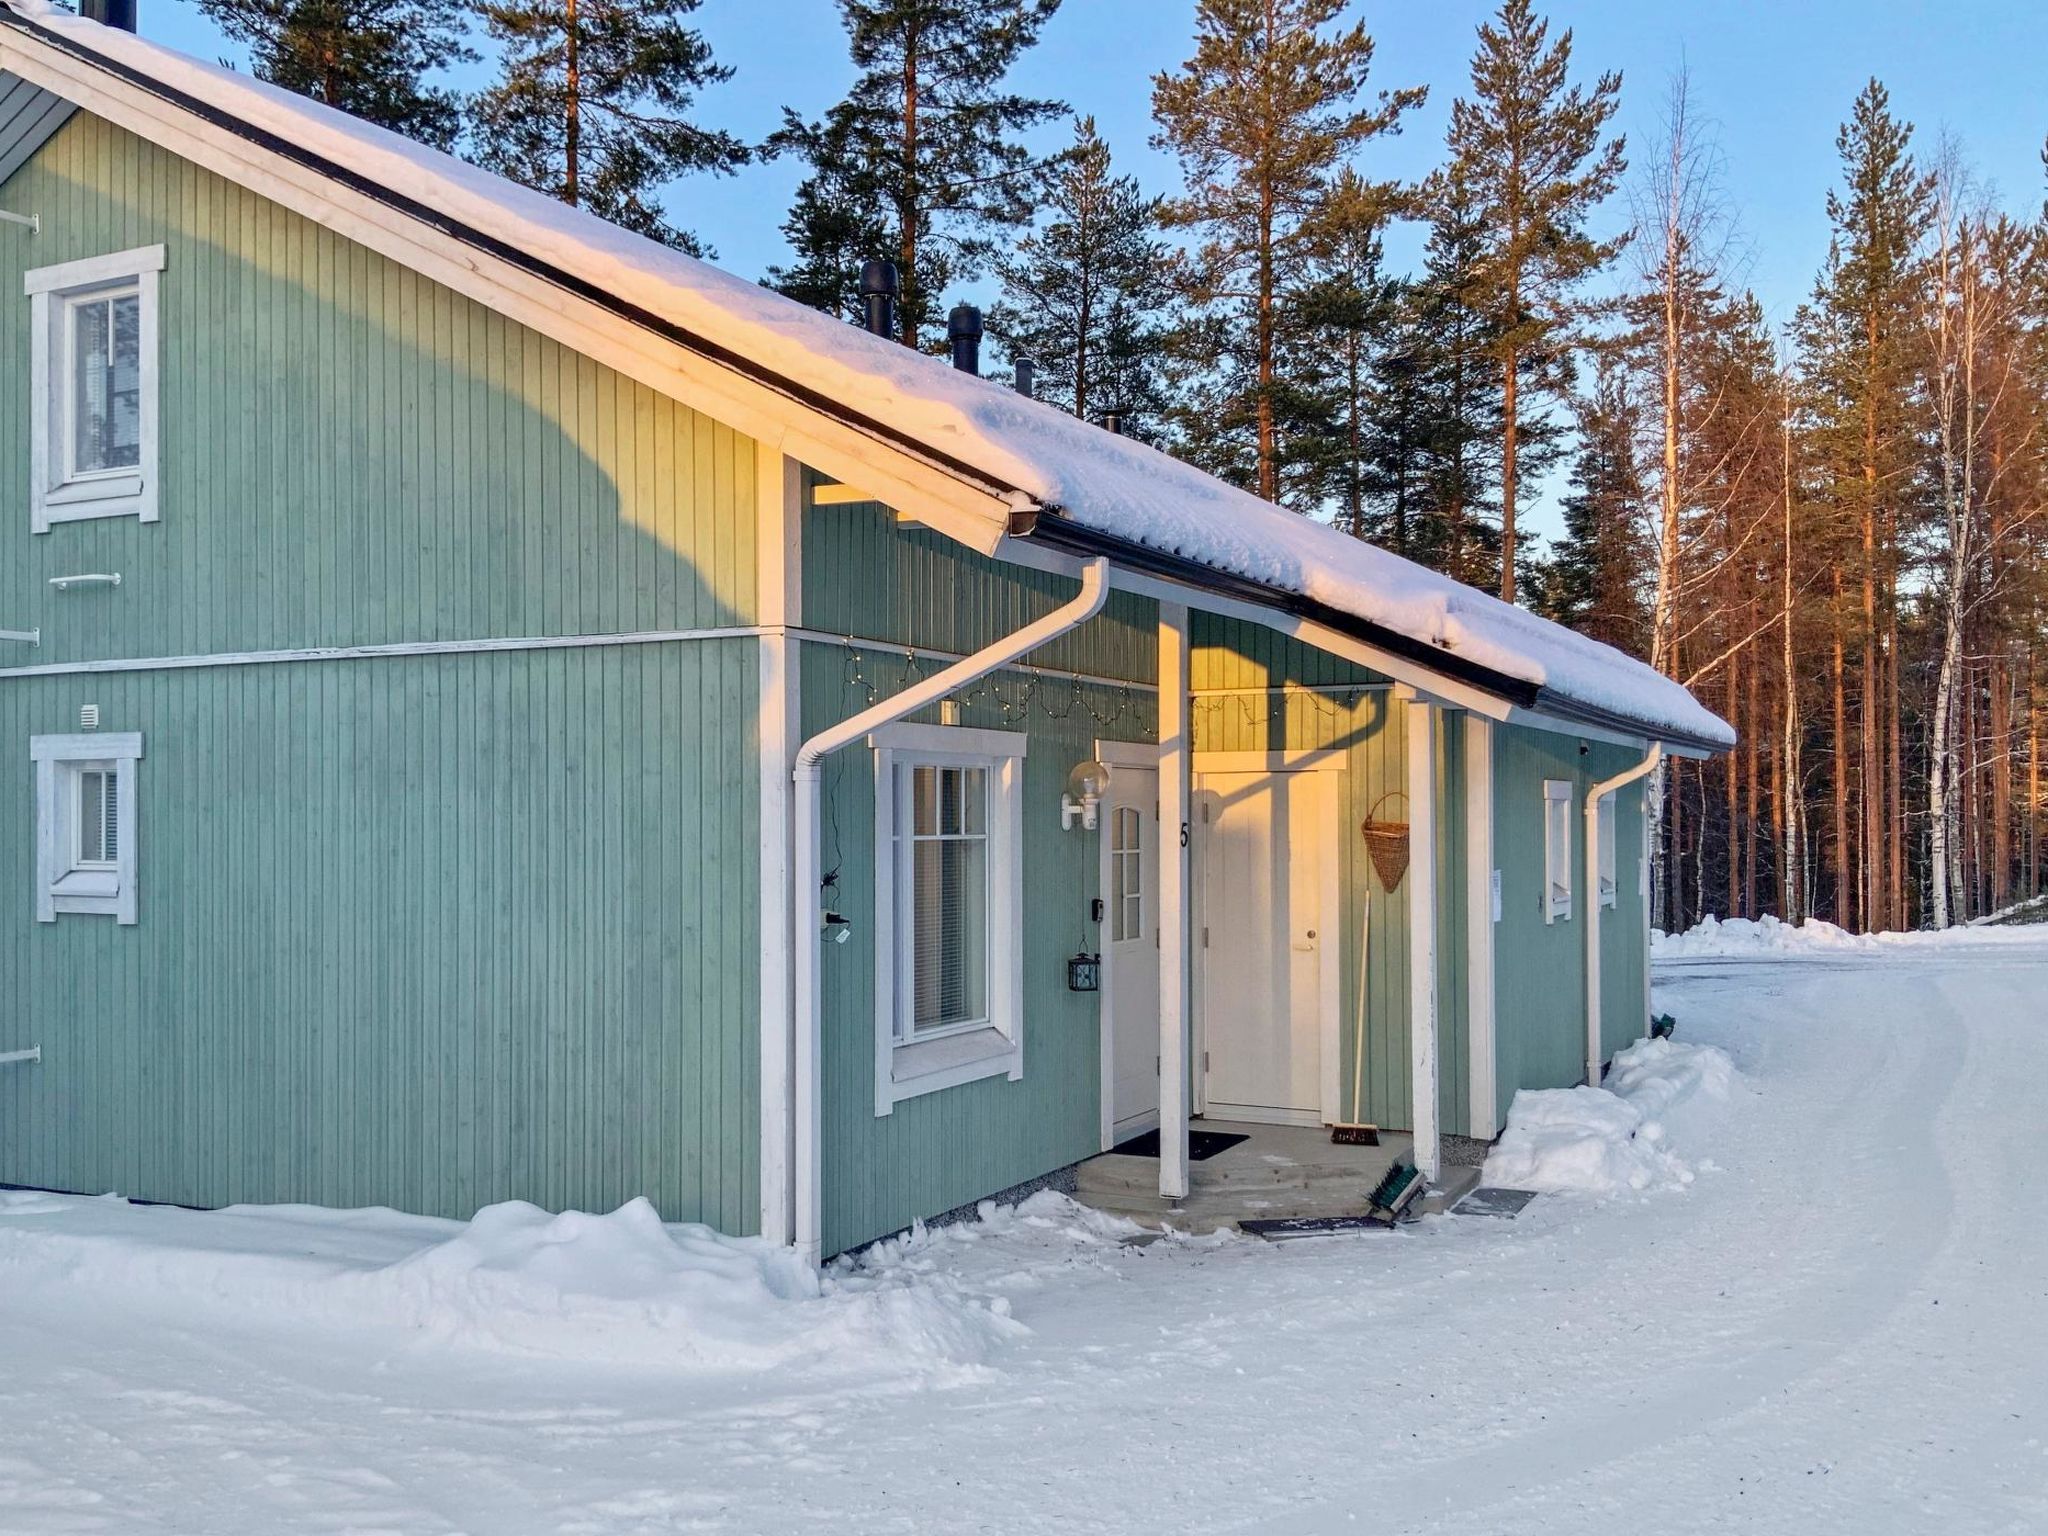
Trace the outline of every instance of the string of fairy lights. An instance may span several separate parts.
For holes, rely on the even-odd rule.
[[[1105,734],[1121,727],[1143,736],[1157,733],[1157,707],[1150,688],[1037,667],[1018,667],[995,671],[952,695],[964,707],[991,705],[1005,725],[1022,725],[1035,710],[1053,722],[1084,716]],[[1300,722],[1302,707],[1313,709],[1321,725],[1332,728],[1346,721],[1362,696],[1387,689],[1384,682],[1338,685],[1272,685],[1266,687],[1197,691],[1192,702],[1197,711],[1209,711],[1212,724],[1222,726],[1216,716],[1234,709],[1243,728],[1255,731],[1281,719]],[[849,635],[842,638],[845,684],[872,705],[916,684],[928,675],[928,659],[912,647],[883,649]]]

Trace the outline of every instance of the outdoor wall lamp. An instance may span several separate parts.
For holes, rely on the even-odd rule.
[[[1090,760],[1078,764],[1071,773],[1061,803],[1063,830],[1071,830],[1078,818],[1085,829],[1096,830],[1098,823],[1098,805],[1108,786],[1109,771],[1101,762]]]

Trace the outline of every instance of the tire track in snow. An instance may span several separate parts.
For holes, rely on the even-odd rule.
[[[1570,1480],[1714,1434],[1732,1421],[1770,1410],[1794,1385],[1827,1369],[1882,1328],[1907,1298],[1951,1235],[1954,1185],[1935,1141],[1935,1127],[1964,1071],[1971,1025],[1947,1005],[1936,977],[1911,977],[1917,1006],[1903,1008],[1897,995],[1874,1000],[1864,1019],[1882,1026],[1884,1038],[1873,1050],[1866,1027],[1832,1021],[1828,1033],[1850,1047],[1851,1080],[1828,1075],[1818,1090],[1783,1095],[1770,1116],[1797,1125],[1806,1165],[1832,1174],[1856,1166],[1871,1198],[1889,1189],[1891,1217],[1882,1233],[1855,1224],[1857,1240],[1839,1253],[1858,1264],[1859,1284],[1825,1272],[1807,1274],[1797,1295],[1776,1312],[1772,1339],[1710,1366],[1680,1370],[1648,1396],[1535,1429],[1468,1455],[1430,1461],[1373,1485],[1364,1504],[1378,1530],[1431,1529],[1448,1516],[1470,1517],[1568,1488]],[[1276,1536],[1356,1526],[1360,1500],[1329,1501],[1216,1529]],[[1836,1018],[1842,1014],[1841,975],[1796,978],[1809,1002],[1800,1012]],[[1908,1142],[1884,1148],[1844,1127],[1911,1126]],[[1900,1024],[1898,1014],[1920,1020],[1947,1013],[1955,1032]],[[1774,1079],[1768,1093],[1808,1076],[1803,1072]],[[1888,989],[1908,979],[1888,970],[1878,978]],[[1911,1048],[1911,1069],[1900,1070],[1901,1046]]]

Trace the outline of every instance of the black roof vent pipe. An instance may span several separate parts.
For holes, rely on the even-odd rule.
[[[899,289],[898,271],[894,263],[884,258],[865,262],[861,270],[860,285],[866,330],[886,339],[896,339],[896,302]]]
[[[1122,435],[1124,422],[1122,412],[1113,409],[1104,413],[1101,419],[1101,424],[1105,430],[1114,435]]]
[[[1013,364],[1016,391],[1028,398],[1035,398],[1035,361],[1028,357],[1018,357]]]
[[[949,313],[947,332],[954,369],[978,376],[980,365],[980,346],[984,333],[983,315],[979,308],[965,303],[955,306]]]
[[[137,31],[137,0],[81,0],[80,13],[84,18],[111,27],[133,33]]]

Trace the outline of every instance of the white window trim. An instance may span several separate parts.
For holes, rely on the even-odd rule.
[[[869,737],[875,756],[876,1116],[886,1116],[907,1099],[997,1075],[1016,1082],[1023,1077],[1022,998],[1022,927],[1023,771],[1028,742],[1022,733],[898,723]],[[908,764],[979,767],[989,772],[988,1023],[910,1041],[899,1038],[899,976],[905,952],[897,832],[901,809],[895,788],[898,767]]]
[[[1600,797],[1597,810],[1599,849],[1599,868],[1597,872],[1597,888],[1599,903],[1603,908],[1616,907],[1618,902],[1617,815],[1618,791]]]
[[[90,733],[31,737],[30,756],[35,775],[36,849],[35,915],[38,922],[53,923],[63,914],[112,915],[123,927],[137,923],[137,904],[139,763],[143,755],[143,737],[136,733]],[[76,769],[83,764],[113,764],[121,779],[116,806],[117,857],[110,868],[79,869],[76,864]]]
[[[147,524],[158,520],[160,363],[159,352],[159,277],[167,262],[166,246],[155,245],[27,271],[23,288],[31,303],[31,531],[45,535],[59,522],[131,516]],[[101,291],[132,289],[139,295],[139,455],[136,469],[72,477],[68,472],[69,379],[56,377],[69,345],[65,337],[68,300]]]
[[[1575,895],[1571,827],[1574,784],[1570,780],[1547,780],[1543,782],[1544,805],[1543,812],[1544,857],[1542,875],[1542,898],[1545,925],[1572,919]],[[1561,867],[1563,874],[1561,895],[1553,875]],[[1561,829],[1563,842],[1561,861],[1557,844]]]

